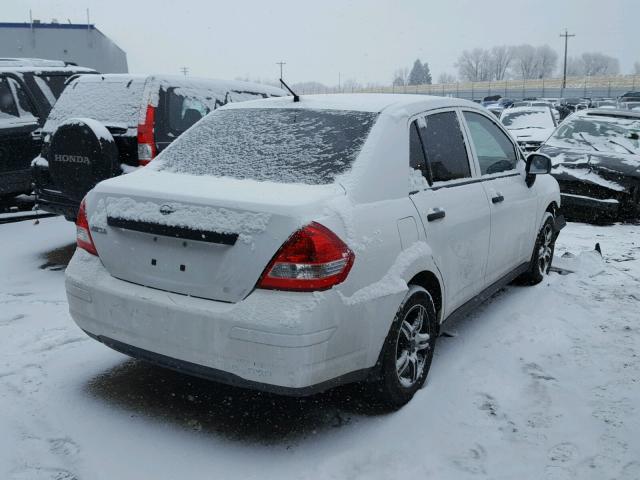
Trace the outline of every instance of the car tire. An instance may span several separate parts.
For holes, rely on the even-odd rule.
[[[529,270],[521,276],[522,282],[529,285],[534,285],[540,283],[543,279],[545,275],[549,273],[553,258],[557,234],[554,230],[554,224],[555,218],[552,213],[546,212],[543,218],[542,226],[537,236],[530,263]]]
[[[385,410],[397,410],[411,400],[414,395],[424,384],[431,364],[439,327],[434,303],[432,297],[428,291],[422,287],[415,285],[410,285],[407,293],[397,312],[389,332],[384,342],[379,361],[379,375],[376,381],[371,385],[375,399]]]

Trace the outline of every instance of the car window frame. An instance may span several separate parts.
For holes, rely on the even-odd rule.
[[[463,178],[444,181],[433,181],[430,178],[424,177],[428,184],[423,190],[436,190],[445,187],[451,187],[463,185],[479,180],[478,171],[475,161],[472,157],[472,151],[470,150],[469,141],[466,130],[466,124],[463,123],[463,119],[457,107],[444,107],[440,108],[432,109],[410,116],[407,123],[407,146],[409,141],[410,129],[413,121],[417,121],[420,126],[419,118],[428,123],[428,116],[437,114],[451,112],[455,114],[461,130],[463,140],[467,154],[467,158],[471,176]],[[428,169],[431,169],[428,157],[424,151]],[[410,168],[409,155],[407,157],[407,163]]]
[[[525,157],[520,147],[505,127],[494,117],[480,110],[467,107],[459,107],[459,115],[462,119],[468,143],[471,149],[474,163],[479,178],[486,179],[498,178],[511,176],[520,175],[524,172]],[[464,115],[465,112],[475,113],[483,116],[493,123],[500,130],[504,133],[512,145],[516,154],[517,160],[514,169],[483,175],[479,162],[478,157],[469,126]]]
[[[47,111],[43,111],[43,106],[39,96],[40,92],[36,95],[25,80],[12,72],[5,72],[1,75],[6,78],[10,78],[16,81],[24,91],[35,110],[36,114],[32,118],[24,117],[18,111],[20,123],[29,124],[36,123],[41,126],[43,125],[49,112]],[[17,97],[17,93],[13,91],[10,84],[9,84],[17,106],[19,101]],[[35,117],[35,122],[31,120]]]
[[[12,124],[16,124],[25,123],[20,115],[20,109],[19,111],[18,101],[9,81],[10,76],[4,73],[0,73],[0,81],[5,80],[15,107],[17,114],[14,119],[3,119],[5,120],[4,124],[6,129],[6,125]]]

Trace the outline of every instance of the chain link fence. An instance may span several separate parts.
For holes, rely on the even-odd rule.
[[[562,78],[523,80],[508,80],[488,82],[466,82],[445,84],[390,86],[334,88],[312,88],[298,93],[304,94],[327,93],[397,93],[420,94],[455,97],[473,100],[480,100],[487,96],[499,95],[505,98],[520,99],[531,97],[541,98],[580,97],[592,98],[599,97],[608,97],[615,98],[627,92],[640,90],[640,75],[622,75],[618,76],[582,77],[568,77],[566,87],[562,89]]]

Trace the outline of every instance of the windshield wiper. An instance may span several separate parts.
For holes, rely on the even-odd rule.
[[[585,143],[592,147],[594,150],[599,152],[600,150],[596,148],[593,144],[586,139],[582,133],[583,132],[579,132],[578,134],[582,139]]]
[[[608,140],[609,142],[619,146],[624,149],[629,153],[631,154],[635,154],[636,153],[627,147],[613,140],[609,139]]]

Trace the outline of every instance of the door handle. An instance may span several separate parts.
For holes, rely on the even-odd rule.
[[[445,211],[440,209],[434,209],[434,210],[427,214],[427,218],[428,222],[434,221],[445,217]]]
[[[496,196],[492,197],[492,203],[496,204],[504,201],[504,196],[500,194],[499,194]]]

